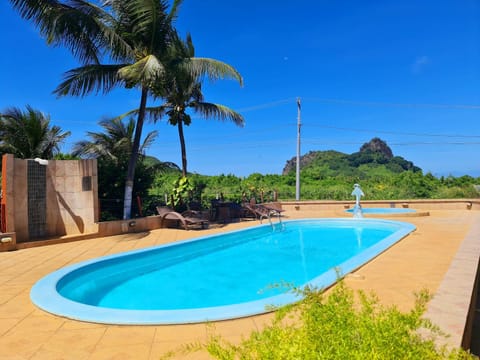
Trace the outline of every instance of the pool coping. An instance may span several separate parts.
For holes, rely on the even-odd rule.
[[[44,277],[35,283],[30,292],[30,298],[37,307],[52,314],[71,319],[95,323],[121,325],[158,325],[187,324],[226,320],[251,316],[266,313],[266,307],[280,306],[300,300],[299,295],[291,292],[259,300],[237,304],[207,308],[176,310],[132,310],[110,309],[83,304],[70,300],[58,294],[56,288],[59,281],[68,273],[101,260],[108,260],[133,254],[138,254],[160,248],[202,240],[214,236],[222,236],[223,234],[197,237],[174,244],[169,244],[121,253],[88,260],[62,268]],[[372,260],[417,229],[415,225],[401,221],[381,219],[319,218],[289,220],[287,222],[303,222],[308,221],[336,223],[359,222],[371,223],[392,224],[399,227],[395,232],[346,261],[310,280],[307,284],[319,288],[327,288],[335,284],[339,277],[349,274]],[[268,223],[248,228],[254,228],[269,227]],[[229,232],[233,233],[245,231],[247,229],[242,229]]]
[[[472,325],[475,315],[476,298],[479,284],[480,260],[480,213],[476,218],[453,258],[445,275],[433,297],[429,303],[424,317],[429,319],[445,333],[450,335],[448,337],[436,339],[438,344],[454,348],[462,348],[466,349],[470,348],[472,333]]]

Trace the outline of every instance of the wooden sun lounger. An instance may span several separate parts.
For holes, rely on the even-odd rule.
[[[157,206],[157,212],[161,217],[161,221],[160,226],[163,227],[165,219],[170,220],[175,220],[179,223],[181,223],[183,227],[187,230],[192,226],[201,226],[202,229],[208,227],[209,223],[207,219],[202,218],[200,213],[191,210],[184,212],[181,214],[168,207]]]

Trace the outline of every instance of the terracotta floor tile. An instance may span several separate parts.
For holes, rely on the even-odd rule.
[[[25,299],[25,297],[16,296],[10,300],[0,306],[0,319],[7,318],[23,318],[34,311],[33,305],[29,303],[29,299]]]
[[[155,335],[155,327],[151,326],[109,326],[106,330],[98,346],[103,347],[109,347],[131,345],[150,343],[150,344],[154,341]]]
[[[64,330],[71,330],[92,329],[103,329],[105,330],[109,325],[86,322],[67,319],[63,319],[64,321],[62,328]]]
[[[91,356],[91,351],[80,351],[76,349],[75,350],[66,352],[62,349],[49,349],[41,348],[28,360],[88,360]]]
[[[1,349],[0,352],[0,360],[26,360],[27,358],[23,356],[16,354],[12,353],[8,354],[6,353],[4,354]]]
[[[170,342],[174,341],[180,343],[194,341],[205,341],[207,332],[207,324],[194,324],[192,325],[186,325],[164,326],[160,326],[156,328],[154,342]]]
[[[0,293],[0,305],[1,307],[3,303],[4,304],[10,301],[16,296],[19,294],[17,293],[18,294],[6,292],[4,293]],[[0,310],[1,312],[1,308]]]
[[[42,331],[51,331],[55,332],[57,330],[63,325],[63,321],[57,318],[56,318],[44,313],[39,315],[35,314],[26,317],[19,322],[17,324],[13,330],[15,333],[21,332],[26,333],[30,333],[39,329]]]
[[[11,319],[6,318],[0,320],[0,337],[5,334],[17,325],[22,319],[15,318],[11,318]]]
[[[147,360],[150,358],[151,348],[151,344],[139,344],[135,345],[130,345],[110,347],[98,347],[90,356],[89,360],[143,360],[143,359]]]
[[[98,328],[98,329],[63,330],[61,329],[56,332],[42,345],[41,349],[44,351],[49,351],[72,355],[77,353],[81,354],[93,352],[105,333],[105,329]]]
[[[161,343],[155,343],[152,345],[151,352],[150,356],[148,360],[158,360],[164,358],[178,360],[211,360],[212,358],[207,351],[203,350],[197,351],[190,350],[186,350],[185,344],[180,344],[176,342],[163,342]],[[171,357],[167,357],[168,354]]]
[[[36,353],[44,344],[48,343],[54,332],[51,331],[47,332],[38,330],[30,333],[23,333],[9,332],[1,337],[0,338],[0,355],[8,358],[8,356],[19,356],[28,359]]]

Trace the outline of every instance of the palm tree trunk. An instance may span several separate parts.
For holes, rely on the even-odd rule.
[[[184,136],[183,129],[183,123],[182,119],[179,119],[178,124],[178,130],[181,148],[182,164],[182,176],[185,177],[187,176],[187,162],[186,149]]]
[[[141,137],[145,115],[146,104],[148,91],[146,87],[142,87],[141,99],[135,132],[134,136],[134,140],[132,146],[132,150],[128,166],[127,175],[125,185],[124,202],[124,206],[123,219],[126,220],[131,218],[132,196],[135,172],[136,164],[138,158],[138,154],[139,150]]]

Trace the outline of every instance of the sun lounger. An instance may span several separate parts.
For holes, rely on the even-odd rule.
[[[275,203],[257,204],[245,203],[242,205],[246,212],[252,213],[261,223],[263,219],[268,219],[271,223],[271,216],[278,216],[280,221],[281,214],[284,210],[282,209],[280,204]]]
[[[251,215],[262,222],[263,217],[264,218],[269,218],[269,216],[268,212],[261,208],[256,204],[247,203],[243,203],[242,206],[244,210],[244,217],[249,217],[249,215]]]
[[[279,217],[280,217],[282,212],[284,212],[284,210],[282,208],[281,203],[275,202],[270,202],[272,203],[267,203],[259,204],[270,211],[270,215],[275,215]]]
[[[241,217],[244,218],[253,218],[257,219],[258,217],[257,213],[254,207],[255,206],[254,204],[246,203],[242,203],[241,206]]]
[[[161,222],[160,226],[163,227],[165,220],[175,220],[179,223],[187,230],[192,226],[201,226],[202,229],[208,227],[209,223],[207,219],[203,218],[201,213],[197,211],[190,210],[186,211],[181,214],[168,207],[161,206],[157,206],[157,211],[161,218]]]

